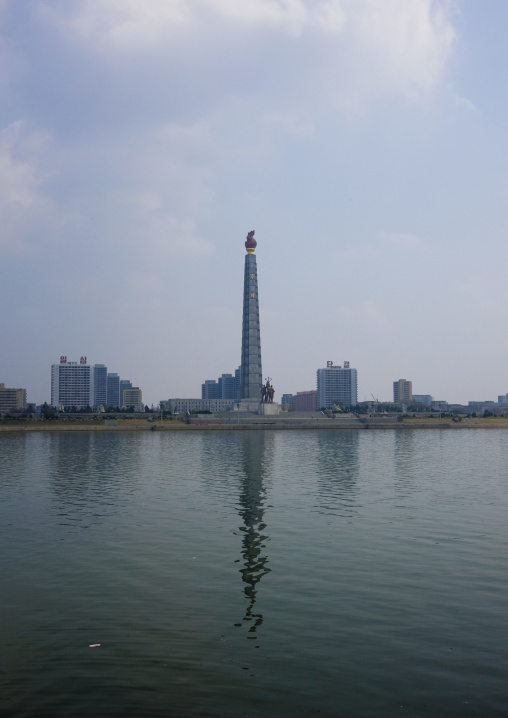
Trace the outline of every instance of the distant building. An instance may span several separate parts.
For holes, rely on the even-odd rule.
[[[448,402],[443,400],[433,400],[431,404],[431,408],[434,410],[441,411],[447,411],[448,409]]]
[[[107,404],[107,367],[102,364],[95,364],[93,369],[94,379],[94,399],[93,403],[95,406]]]
[[[349,361],[344,362],[344,366],[335,366],[332,361],[327,361],[327,368],[317,369],[317,408],[320,409],[324,408],[331,409],[335,406],[342,408],[347,407],[354,406],[358,403],[357,398],[357,370],[349,367]]]
[[[123,407],[123,392],[125,389],[132,388],[132,382],[129,380],[120,380],[119,383],[119,406]]]
[[[238,399],[240,388],[241,370],[239,366],[234,375],[228,373],[224,374],[216,380],[212,379],[207,380],[202,384],[201,391],[202,399]]]
[[[393,383],[393,400],[395,404],[407,404],[411,403],[413,399],[412,390],[412,382],[404,379],[400,379]]]
[[[120,379],[118,373],[107,373],[107,397],[106,404],[109,406],[120,407]]]
[[[176,398],[169,399],[164,403],[167,411],[174,413],[182,414],[189,412],[209,411],[213,413],[218,412],[230,411],[234,410],[238,400],[234,399],[185,399]]]
[[[216,380],[206,380],[202,385],[202,399],[217,399],[219,390],[218,383]]]
[[[430,406],[432,402],[433,399],[431,395],[423,395],[413,394],[412,397],[412,403],[415,404],[421,404],[426,406]]]
[[[239,386],[238,388],[236,377],[231,374],[223,374],[218,380],[218,398],[223,399],[237,399]]]
[[[502,395],[498,396],[498,404],[508,405],[508,394],[504,394],[506,395]]]
[[[142,391],[137,387],[131,387],[124,388],[122,392],[122,408],[128,409],[131,408],[138,412],[144,411],[144,405],[142,399]]]
[[[318,390],[311,390],[309,391],[297,392],[297,394],[293,396],[293,403],[292,407],[294,412],[313,412],[317,411],[318,397]]]
[[[0,413],[7,413],[13,410],[26,408],[26,389],[16,388],[6,388],[4,383],[0,383]]]
[[[79,362],[68,362],[66,356],[61,356],[59,364],[51,365],[51,405],[55,407],[62,406],[66,408],[74,407],[78,409],[94,405],[94,374],[92,365],[87,364],[86,356],[81,357]]]
[[[293,409],[293,404],[294,398],[293,394],[283,394],[281,398],[281,406],[282,410],[287,411],[292,411]]]

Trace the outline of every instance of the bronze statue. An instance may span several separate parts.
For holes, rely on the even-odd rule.
[[[254,238],[255,230],[251,230],[247,235],[247,238],[245,244],[246,249],[249,254],[255,253],[254,252],[257,245],[257,242]]]
[[[273,399],[275,391],[273,386],[271,384],[271,378],[269,377],[265,379],[266,384],[263,384],[261,388],[261,403],[273,403]]]

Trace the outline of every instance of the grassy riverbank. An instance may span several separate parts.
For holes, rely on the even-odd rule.
[[[292,429],[368,429],[372,430],[383,429],[508,429],[508,417],[444,418],[405,416],[401,418],[380,416],[364,417],[308,418],[291,419],[291,413],[281,416],[265,417],[257,415],[205,420],[193,419],[188,424],[184,418],[163,419],[163,420],[132,418],[109,420],[98,418],[39,420],[21,420],[5,419],[0,421],[0,433],[18,431],[27,432],[54,431],[179,431],[273,429],[287,430]]]

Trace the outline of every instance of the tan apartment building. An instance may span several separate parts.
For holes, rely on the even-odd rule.
[[[7,413],[12,410],[21,409],[26,409],[26,389],[16,388],[6,388],[4,383],[0,383],[0,413]]]
[[[394,403],[398,404],[405,403],[403,404],[411,403],[413,398],[412,391],[412,381],[408,381],[404,379],[400,379],[393,383],[393,399]]]

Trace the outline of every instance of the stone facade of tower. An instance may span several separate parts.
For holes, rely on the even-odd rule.
[[[262,382],[261,348],[257,270],[256,258],[254,252],[257,244],[252,230],[247,237],[244,276],[243,317],[242,332],[241,381],[239,399],[243,402],[249,402],[259,404]]]

